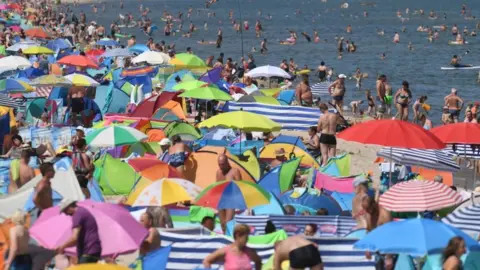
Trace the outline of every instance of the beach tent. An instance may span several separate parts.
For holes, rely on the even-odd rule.
[[[335,176],[339,176],[343,177],[350,176],[350,172],[351,156],[350,154],[345,153],[329,159],[327,165],[321,168],[320,170],[325,173]],[[338,173],[331,173],[330,174],[329,169],[333,171],[334,171],[333,167],[334,168],[338,169]],[[331,165],[335,163],[335,166]]]
[[[148,137],[147,142],[159,142],[163,139],[167,137],[166,136],[163,130],[159,129],[152,129],[154,128],[147,130],[146,134]]]
[[[95,163],[95,169],[94,176],[98,183],[100,188],[103,192],[103,195],[125,195],[129,194],[132,189],[140,178],[140,175],[135,172],[133,168],[128,165],[127,163],[123,162],[119,159],[113,158],[110,154],[105,154],[99,159]]]
[[[134,111],[129,115],[132,117],[141,117],[150,118],[160,107],[168,102],[168,101],[173,100],[177,102],[181,103],[181,98],[178,98],[179,93],[163,92],[159,95],[154,95],[151,97],[146,99],[139,103]]]
[[[284,135],[280,134],[271,141],[270,144],[290,144],[300,148],[306,151],[307,150],[305,145],[303,142],[302,138],[298,136],[294,136]]]
[[[260,159],[266,159],[271,160],[275,159],[275,151],[281,148],[285,149],[287,159],[291,159],[295,157],[301,158],[301,164],[304,166],[312,166],[316,168],[320,167],[319,163],[316,161],[314,157],[300,147],[291,144],[283,143],[276,143],[272,144],[268,144],[260,150]]]
[[[329,175],[318,171],[316,171],[314,177],[315,181],[314,182],[314,187],[320,190],[325,189],[329,191],[334,191],[344,193],[350,193],[354,191],[353,183],[354,177],[338,178]]]
[[[269,192],[270,196],[269,204],[265,205],[258,206],[254,208],[253,209],[255,215],[284,215],[285,213],[282,204],[279,200],[273,193]]]
[[[3,205],[0,209],[0,220],[10,217],[18,209],[23,209],[29,198],[34,190],[35,186],[40,182],[42,176],[38,175],[14,193],[5,196],[0,198],[0,205]],[[52,189],[64,198],[75,200],[83,200],[84,196],[78,182],[75,174],[72,168],[68,168],[68,170],[57,170],[54,177],[51,181],[52,185]]]
[[[262,187],[267,191],[274,194],[274,195],[279,196],[284,192],[291,189],[293,181],[296,175],[296,172],[300,164],[300,158],[295,158],[297,159],[292,159],[276,167],[271,170],[258,181],[258,184]]]
[[[181,140],[192,141],[197,140],[197,139],[201,138],[201,134],[198,130],[198,129],[188,123],[184,122],[170,122],[164,129],[165,135],[169,138],[174,137],[172,136],[178,135],[183,139]]]
[[[170,75],[166,80],[165,85],[164,87],[165,91],[174,91],[173,88],[177,83],[176,78],[178,77],[180,80],[180,82],[183,82],[196,80],[196,77],[191,71],[187,70],[180,70]]]
[[[62,99],[65,107],[67,104],[67,100],[69,89],[68,87],[53,87],[48,96],[48,99],[51,100],[58,99]]]
[[[165,121],[171,122],[173,121],[186,120],[186,117],[184,112],[183,109],[179,103],[172,100],[171,100],[166,103],[160,106],[157,110],[152,116],[152,119],[160,120]]]
[[[112,83],[108,85],[102,85],[97,87],[96,92],[95,101],[99,107],[103,115],[110,113],[124,113],[126,110],[126,106],[130,99],[126,93],[119,89],[114,87]]]
[[[216,181],[216,173],[219,168],[218,163],[218,153],[214,152],[206,151],[201,151],[199,152],[194,152],[190,154],[185,162],[185,171],[184,175],[186,179],[193,182],[200,187],[204,188]],[[232,158],[229,157],[230,164],[233,168],[237,168],[240,172],[242,180],[248,181],[255,182],[254,177],[243,167],[236,161]]]
[[[47,100],[46,98],[38,98],[26,103],[26,122],[30,123],[31,124],[35,124],[37,119],[39,119],[41,116],[45,111],[45,107]]]
[[[352,201],[355,195],[352,191],[352,193],[344,193],[335,191],[331,193],[330,196],[335,199],[342,209],[342,211],[352,211]]]
[[[294,207],[300,213],[304,211],[316,212],[319,208],[326,208],[329,215],[340,215],[342,211],[340,205],[330,196],[323,194],[313,194],[307,190],[303,188],[296,188],[296,189],[288,191],[282,194],[279,198],[283,205],[290,205]]]

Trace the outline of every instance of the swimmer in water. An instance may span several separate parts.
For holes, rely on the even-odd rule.
[[[408,50],[413,51],[414,50],[413,46],[411,42],[409,42],[408,45]]]
[[[349,24],[346,28],[346,32],[348,33],[352,33],[352,26],[350,25]]]
[[[385,60],[386,56],[385,52],[384,54],[383,52],[381,55],[381,60]]]
[[[249,29],[249,22],[248,21],[244,21],[243,23],[244,27],[244,30],[248,31]]]
[[[400,37],[398,33],[396,32],[395,32],[393,40],[393,43],[399,43],[400,41]]]
[[[319,43],[321,40],[317,31],[314,31],[313,35],[314,39],[314,43]]]
[[[366,19],[368,16],[368,12],[365,10],[363,14]]]
[[[305,32],[300,33],[303,35],[301,36],[304,36],[307,41],[307,42],[311,42],[311,37]]]
[[[261,42],[260,46],[260,50],[261,54],[266,54],[268,50],[266,46],[267,44],[267,39],[265,39]]]
[[[454,24],[451,30],[452,34],[452,35],[456,36],[458,33],[458,28],[456,24]]]

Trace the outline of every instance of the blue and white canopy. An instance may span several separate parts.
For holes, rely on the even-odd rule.
[[[402,148],[393,148],[390,152],[390,148],[382,148],[377,154],[377,156],[385,158],[391,160],[396,163],[408,166],[416,166],[431,169],[453,172],[458,171],[460,168],[446,152],[437,150],[404,149]]]
[[[477,239],[478,235],[480,235],[480,205],[472,205],[462,208],[458,208],[454,211],[442,219],[443,222],[459,229]]]

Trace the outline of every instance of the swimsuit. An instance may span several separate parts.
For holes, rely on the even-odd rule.
[[[186,156],[185,152],[180,152],[176,153],[170,154],[169,165],[170,165],[175,168],[182,166],[183,166],[186,158]]]
[[[72,98],[71,103],[72,112],[75,113],[79,113],[83,111],[84,109],[84,102],[83,97],[79,98]]]
[[[322,133],[320,136],[319,141],[321,144],[330,145],[336,145],[337,143],[335,135],[330,134],[326,134]]]
[[[321,264],[322,260],[318,248],[312,244],[297,248],[289,252],[290,267],[294,269],[303,269],[312,267]]]
[[[320,80],[321,81],[325,81],[326,77],[326,71],[324,70],[319,70],[318,72],[318,76]]]
[[[224,260],[225,260],[224,267],[225,270],[248,270],[252,269],[251,262],[250,258],[246,252],[242,252],[241,254],[236,254],[233,252],[231,247],[227,247],[225,251],[225,255]]]
[[[458,109],[449,109],[449,112],[452,117],[458,117],[460,112],[460,110]]]

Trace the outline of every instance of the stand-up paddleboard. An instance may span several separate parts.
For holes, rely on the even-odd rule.
[[[468,44],[468,41],[462,42],[453,41],[449,41],[448,44],[451,45],[463,45]]]
[[[471,66],[459,67],[455,67],[451,66],[453,67],[441,67],[441,70],[471,70],[480,69],[480,66]]]

